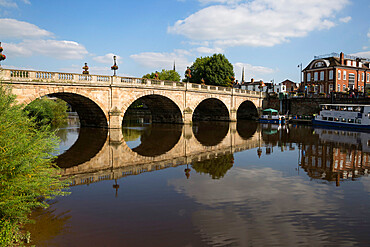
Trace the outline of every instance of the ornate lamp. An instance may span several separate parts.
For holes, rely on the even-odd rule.
[[[89,74],[89,70],[88,72],[89,66],[88,68],[87,64],[86,62],[84,67],[81,68],[85,71],[82,72],[82,74]]]
[[[188,83],[191,77],[191,71],[189,67],[187,67],[187,69],[185,73],[185,78],[186,76]]]
[[[186,178],[189,179],[190,175],[190,173],[191,169],[189,167],[187,163],[187,168],[184,170]]]
[[[3,49],[1,45],[1,41],[0,43],[0,68],[1,66],[1,61],[2,61],[6,59],[6,56],[3,54],[2,53]]]
[[[115,71],[114,72],[114,76],[116,76],[116,72],[118,69],[118,67],[116,63],[116,56],[113,56],[114,61],[114,65],[112,67],[111,65],[111,70]]]

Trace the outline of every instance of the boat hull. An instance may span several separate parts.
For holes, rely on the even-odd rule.
[[[259,122],[263,123],[267,123],[280,124],[284,123],[286,121],[284,121],[280,119],[263,119],[261,118],[260,117]]]
[[[370,125],[353,124],[347,123],[338,122],[328,121],[313,119],[312,122],[313,125],[326,126],[326,127],[341,128],[359,129],[364,130],[369,130],[370,132]]]

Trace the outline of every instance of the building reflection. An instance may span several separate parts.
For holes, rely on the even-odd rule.
[[[319,139],[316,143],[301,143],[301,156],[300,165],[307,173],[311,178],[318,179],[322,179],[328,181],[335,181],[337,186],[340,186],[341,181],[352,180],[369,173],[370,164],[369,159],[369,150],[368,141],[370,138],[370,134],[359,132],[319,129],[314,129],[314,135],[318,135]]]

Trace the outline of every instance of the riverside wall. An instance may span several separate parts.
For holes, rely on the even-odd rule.
[[[319,113],[319,105],[322,104],[332,104],[330,103],[339,104],[365,104],[370,105],[370,98],[332,98],[334,99],[328,98],[292,98],[280,100],[276,98],[270,98],[266,99],[267,103],[265,108],[271,108],[276,109],[280,111],[282,109],[281,113],[292,115],[311,115]]]

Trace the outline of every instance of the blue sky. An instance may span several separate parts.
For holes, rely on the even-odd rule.
[[[138,77],[156,70],[171,69],[176,60],[176,68],[182,77],[186,68],[198,57],[211,55],[215,53],[223,53],[234,66],[237,80],[241,78],[241,68],[245,66],[245,76],[247,80],[251,78],[278,82],[288,79],[299,82],[299,69],[297,65],[302,63],[304,67],[312,60],[313,56],[342,51],[346,53],[370,58],[370,2],[366,0],[221,0],[173,0],[109,1],[66,0],[62,1],[20,0],[0,0],[0,39],[7,59],[2,62],[3,68],[14,68],[81,73],[84,62],[88,63],[91,74],[112,74],[110,68],[113,54],[118,56],[118,75]]]

